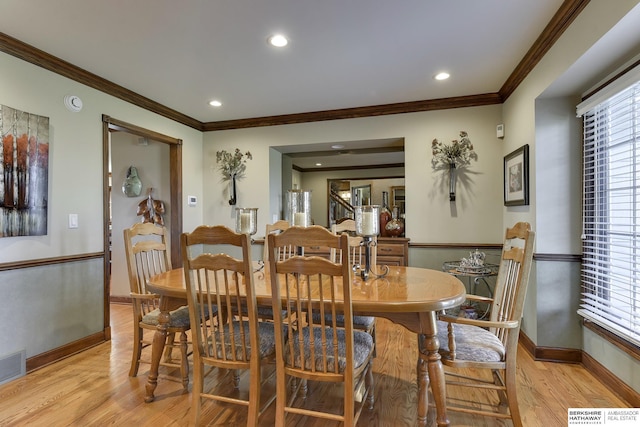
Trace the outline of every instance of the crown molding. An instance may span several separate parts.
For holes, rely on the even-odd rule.
[[[406,163],[393,163],[391,164],[385,164],[363,165],[352,166],[326,167],[306,168],[302,168],[295,165],[291,168],[302,173],[311,172],[333,172],[349,170],[349,171],[356,170],[380,169],[395,168],[404,168]]]
[[[110,95],[193,128],[201,130],[202,126],[201,122],[123,87],[74,65],[3,33],[0,32],[0,51],[1,51],[57,74]]]
[[[550,49],[569,26],[577,17],[588,4],[591,0],[565,0],[559,9],[554,15],[541,34],[536,40],[498,92],[504,102],[516,89]]]
[[[398,103],[330,110],[282,115],[222,121],[203,123],[203,131],[214,131],[258,127],[303,123],[332,120],[347,119],[428,111],[498,104],[503,103],[499,93],[484,94]]]
[[[565,0],[546,27],[497,93],[492,93],[446,98],[320,111],[212,122],[201,122],[65,61],[5,34],[0,32],[0,51],[8,54],[80,83],[187,126],[203,132],[312,122],[377,116],[500,104],[508,98],[591,0]]]

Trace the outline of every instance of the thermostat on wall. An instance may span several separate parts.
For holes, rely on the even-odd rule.
[[[196,206],[197,204],[197,197],[195,196],[188,196],[188,206]]]

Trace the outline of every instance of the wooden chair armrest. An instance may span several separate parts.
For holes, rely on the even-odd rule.
[[[130,295],[132,299],[139,300],[151,300],[158,299],[159,295],[147,293],[144,294],[136,293],[131,292]]]
[[[478,302],[489,303],[493,302],[493,298],[489,297],[482,296],[471,294],[467,294],[466,297],[467,300],[478,301]]]
[[[521,322],[513,320],[511,321],[493,321],[473,319],[449,315],[439,315],[439,320],[449,323],[453,323],[470,325],[485,328],[499,328],[510,329],[518,327]]]

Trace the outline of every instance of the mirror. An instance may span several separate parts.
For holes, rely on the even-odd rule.
[[[390,204],[390,209],[397,205],[398,209],[398,215],[402,217],[405,215],[405,185],[391,187]]]
[[[334,179],[327,179],[327,205],[328,209],[327,216],[327,221],[328,227],[345,219],[349,218],[353,218],[353,206],[364,204],[368,204],[383,205],[383,192],[387,192],[389,203],[388,207],[390,211],[397,205],[399,214],[402,218],[405,214],[404,177],[399,177],[356,178]]]
[[[356,197],[369,199],[369,204],[382,204],[382,190],[389,192],[389,206],[391,210],[391,187],[404,187],[404,137],[383,139],[332,142],[277,146],[270,146],[270,195],[269,218],[282,217],[282,195],[292,188],[299,188],[312,191],[311,211],[313,224],[329,227],[335,222],[335,216],[342,217],[346,214],[331,207],[330,196],[331,185],[334,181],[337,189],[342,195],[335,200],[338,205],[344,205],[345,200],[350,207]],[[370,188],[361,188],[353,192],[351,187],[366,187]],[[343,190],[340,181],[347,181]]]
[[[367,185],[364,185],[351,188],[352,195],[351,199],[354,206],[366,205],[370,204],[371,196],[371,184]]]

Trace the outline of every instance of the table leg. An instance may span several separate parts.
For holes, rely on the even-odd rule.
[[[438,426],[449,426],[449,422],[446,411],[446,387],[444,370],[439,352],[439,341],[437,337],[436,320],[435,313],[431,312],[422,317],[422,330],[427,333],[418,334],[419,357],[418,364],[418,391],[419,395],[418,408],[418,422],[422,425],[426,425],[427,420],[428,400],[428,387],[430,383],[433,396],[435,401],[436,411],[436,421]]]
[[[418,359],[417,368],[418,401],[418,425],[423,426],[427,426],[428,400],[429,380],[426,356],[423,352],[422,348],[423,348],[424,335],[418,334],[419,355]]]
[[[145,402],[149,403],[154,400],[154,392],[157,386],[158,372],[161,358],[163,353],[167,335],[167,330],[170,319],[170,315],[168,310],[162,310],[158,318],[159,322],[153,338],[152,347],[151,365],[146,386]]]

